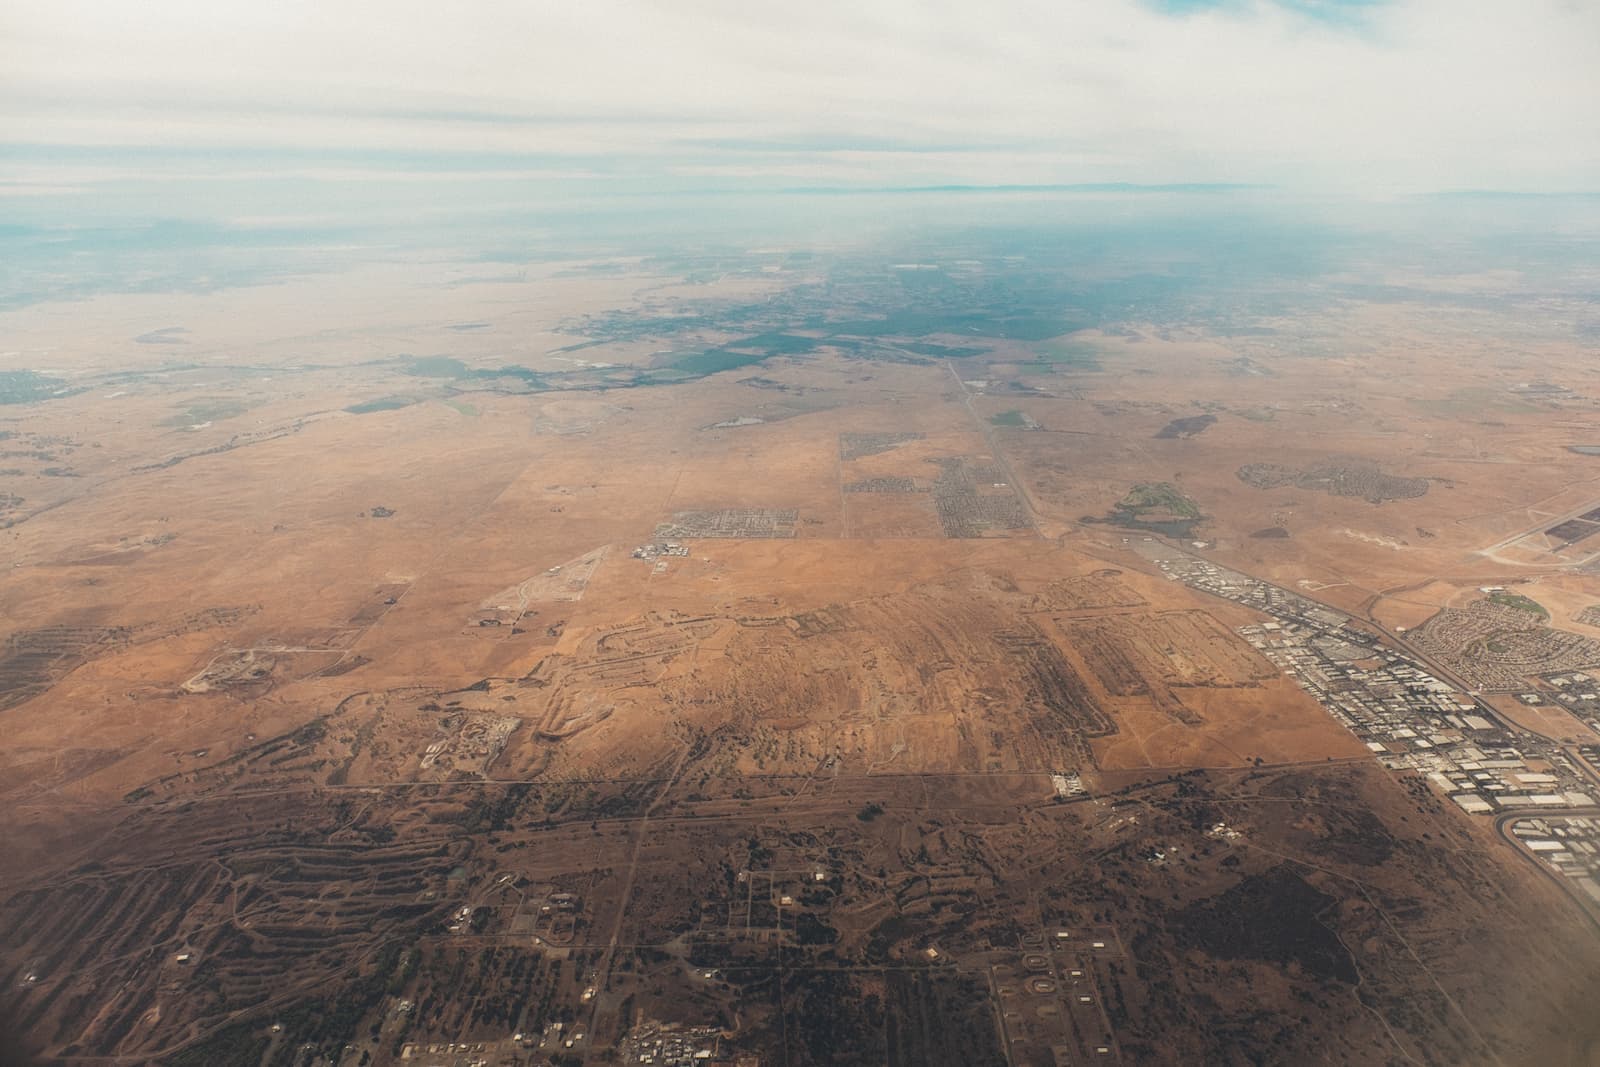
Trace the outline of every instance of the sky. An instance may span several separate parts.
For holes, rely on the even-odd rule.
[[[552,2],[377,0],[50,0],[0,12],[0,223],[127,217],[202,218],[237,223],[504,207],[610,194],[944,185],[1241,184],[1382,198],[1455,189],[1600,192],[1600,0],[1017,0],[1011,3],[940,0],[591,0]]]

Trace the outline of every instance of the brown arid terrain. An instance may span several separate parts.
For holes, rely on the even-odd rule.
[[[804,300],[861,299],[819,259],[750,254],[711,282],[650,259],[528,265],[508,274],[400,266],[197,296],[112,296],[3,312],[8,370],[47,371],[57,384],[0,412],[0,784],[7,861],[0,875],[0,1005],[39,1055],[70,1064],[637,1064],[663,1041],[739,1065],[1164,1063],[1583,1064],[1600,1062],[1600,892],[1510,843],[1512,805],[1474,814],[1462,786],[1346,723],[1339,701],[1278,661],[1271,598],[1299,595],[1346,620],[1309,642],[1355,672],[1410,656],[1458,700],[1426,750],[1473,739],[1492,771],[1491,724],[1517,751],[1534,797],[1600,796],[1600,700],[1582,696],[1600,658],[1600,515],[1600,457],[1590,455],[1600,392],[1594,349],[1523,327],[1510,313],[1353,298],[1244,329],[1183,317],[1034,330],[1030,311],[991,327],[852,321],[859,307],[765,321]],[[1227,599],[1161,565],[1157,547],[1251,577],[1269,600]]]

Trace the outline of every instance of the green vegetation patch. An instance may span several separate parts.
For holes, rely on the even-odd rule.
[[[989,417],[989,422],[993,425],[1000,427],[1021,428],[1029,425],[1029,419],[1022,411],[1011,410],[998,413]]]
[[[670,384],[692,380],[700,375],[679,369],[674,366],[666,366],[634,374],[629,377],[618,377],[613,383],[619,387],[626,387],[638,385]]]
[[[1041,341],[1086,328],[1086,324],[1054,315],[1026,312],[1006,314],[988,311],[952,312],[907,309],[893,312],[883,318],[845,321],[831,324],[828,328],[832,334],[859,337],[923,337],[935,334],[952,334],[1026,341]]]
[[[519,365],[505,365],[498,368],[486,368],[472,371],[468,377],[483,379],[492,378],[510,378],[518,380],[536,388],[544,388],[544,378],[539,372]]]
[[[755,364],[775,356],[798,355],[813,352],[825,342],[815,338],[779,332],[769,332],[734,341],[719,347],[678,357],[660,370],[674,370],[690,376],[703,376]]]
[[[236,417],[249,410],[250,404],[236,398],[220,397],[198,399],[190,403],[186,408],[162,421],[161,425],[179,427],[223,420]]]
[[[668,369],[678,371],[691,376],[703,376],[759,363],[768,358],[767,353],[741,352],[724,349],[713,349],[675,359]]]
[[[1079,340],[1057,340],[1041,347],[1038,353],[1039,359],[1044,362],[1067,368],[1086,370],[1100,370],[1102,350],[1092,343]]]
[[[443,378],[465,378],[471,373],[469,369],[462,361],[449,357],[435,355],[415,358],[411,360],[406,372],[412,376]]]
[[[1532,413],[1547,409],[1501,390],[1489,387],[1466,387],[1455,390],[1443,398],[1414,398],[1412,403],[1430,413],[1443,416],[1452,416],[1497,413]]]
[[[410,406],[419,402],[416,397],[390,396],[362,402],[344,407],[345,412],[356,414],[364,414],[385,411],[396,410]]]
[[[1144,517],[1145,513],[1158,512],[1163,515],[1177,518],[1198,519],[1202,515],[1197,505],[1169,483],[1138,483],[1116,506],[1116,510],[1129,512],[1136,518]]]
[[[1235,410],[1231,413],[1254,422],[1270,422],[1276,419],[1276,411],[1268,406]]]
[[[0,371],[0,404],[22,404],[67,395],[74,390],[69,390],[66,380],[28,370]]]
[[[1192,537],[1196,526],[1206,520],[1198,506],[1170,483],[1138,483],[1102,518],[1087,516],[1080,520],[1089,523],[1107,523],[1124,528],[1146,531],[1181,539]]]
[[[459,360],[451,357],[437,355],[410,358],[405,371],[411,376],[469,382],[511,378],[541,389],[545,387],[544,377],[541,373],[519,365],[473,368]]]
[[[949,346],[923,342],[908,342],[900,346],[906,350],[915,354],[938,358],[968,358],[983,354],[990,349],[975,347]]]
[[[1489,594],[1488,599],[1496,605],[1532,614],[1545,621],[1549,619],[1549,612],[1535,601],[1526,596],[1501,590]]]
[[[993,332],[988,335],[1010,340],[1031,341],[1043,341],[1086,328],[1085,323],[1052,316],[1027,316],[1001,319],[989,327]]]
[[[801,336],[779,332],[768,332],[724,345],[728,349],[753,350],[764,352],[767,356],[804,354],[814,351],[822,342],[815,338]]]

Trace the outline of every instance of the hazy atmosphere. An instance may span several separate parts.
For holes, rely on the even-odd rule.
[[[1600,239],[1600,7],[1588,2],[1218,2],[734,4],[46,4],[0,14],[0,739],[0,1063],[199,1067],[1064,1067],[1075,1064],[1600,1066]]]
[[[425,3],[55,3],[13,13],[3,25],[5,189],[22,219],[168,214],[219,222],[348,221],[358,190],[395,182],[360,219],[428,204],[521,210],[574,194],[845,186],[1238,183],[1381,195],[1473,189],[1586,192],[1597,187],[1595,72],[1600,66],[1600,9],[1579,0],[1536,0],[1512,5],[1481,0],[1249,0],[1087,3],[754,5],[730,3],[475,4],[469,14]]]

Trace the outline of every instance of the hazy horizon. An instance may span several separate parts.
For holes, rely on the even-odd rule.
[[[1222,185],[1377,198],[1468,190],[1577,194],[1600,192],[1600,153],[1593,102],[1600,93],[1600,6],[1567,0],[1504,4],[1481,0],[1148,0],[1014,5],[1000,11],[956,4],[824,4],[759,13],[731,3],[480,4],[469,18],[423,3],[339,5],[173,2],[135,7],[93,0],[46,5],[7,17],[0,52],[0,202],[11,221],[59,226],[77,217],[178,218],[228,224],[357,213],[397,220],[405,210],[478,202],[550,205],[598,195],[948,186]]]

